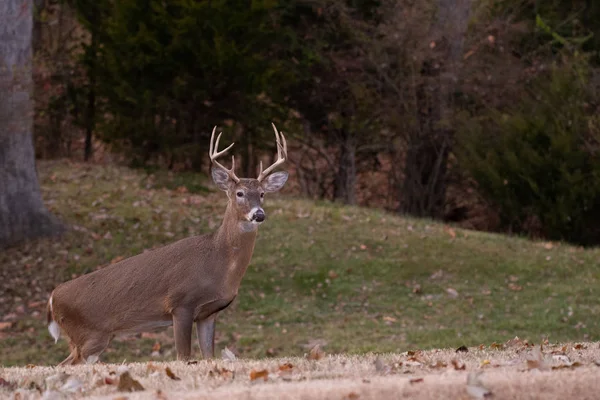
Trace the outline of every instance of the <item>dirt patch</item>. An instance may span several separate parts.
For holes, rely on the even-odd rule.
[[[18,392],[22,398],[68,398],[113,399],[118,398],[139,399],[222,399],[309,399],[379,399],[386,398],[435,399],[439,398],[460,399],[492,398],[497,399],[597,399],[600,392],[600,348],[598,343],[565,344],[533,346],[519,340],[515,340],[502,344],[481,348],[436,350],[395,354],[355,356],[325,355],[321,359],[289,358],[257,360],[213,360],[188,363],[179,362],[157,363],[101,364],[59,368],[30,366],[22,368],[0,368],[0,396],[15,396]]]

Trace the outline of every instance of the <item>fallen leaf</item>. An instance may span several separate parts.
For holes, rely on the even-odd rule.
[[[480,365],[481,367],[491,364],[491,361],[487,359],[484,359],[481,363]]]
[[[412,378],[414,379],[410,379],[409,381],[411,384],[420,383],[424,382],[424,378]]]
[[[330,270],[328,273],[329,278],[331,279],[335,279],[339,276],[338,275],[334,270]]]
[[[446,231],[452,238],[456,238],[456,233],[454,229],[450,227],[448,227],[447,226]]]
[[[235,361],[236,359],[236,357],[234,353],[226,347],[223,349],[222,350],[221,355],[223,360],[231,361]]]
[[[256,370],[252,370],[250,373],[250,380],[253,381],[260,378],[263,378],[264,382],[268,380],[268,371],[265,369],[257,371]]]
[[[161,368],[155,365],[151,362],[149,362],[146,368],[147,372],[155,372],[160,370]]]
[[[542,371],[550,369],[546,362],[540,349],[536,347],[532,351],[530,356],[527,360],[527,367],[529,370],[536,369]]]
[[[77,378],[73,376],[70,376],[64,384],[60,389],[65,392],[75,393],[76,392],[80,391],[83,387],[83,383]]]
[[[288,362],[289,363],[285,363],[279,366],[279,370],[283,372],[287,371],[291,371],[293,369],[293,365],[292,364]]]
[[[464,364],[459,363],[459,361],[455,359],[452,359],[451,362],[455,370],[466,370],[466,364],[462,363]]]
[[[32,364],[27,364],[26,367],[26,369],[32,369],[36,367],[36,365]]]
[[[125,391],[129,392],[138,391],[143,391],[144,387],[140,383],[140,382],[131,377],[130,373],[127,370],[120,375],[118,386],[117,389],[120,391]]]
[[[576,344],[574,347],[575,350],[579,350],[586,349],[586,346],[582,344]]]
[[[354,392],[352,392],[345,396],[345,399],[352,400],[358,399],[360,396],[356,393]]]
[[[523,289],[522,286],[518,285],[514,283],[509,283],[508,286],[509,289],[513,291],[521,291]]]
[[[5,379],[0,377],[0,388],[5,388],[9,390],[13,390],[16,388],[17,384],[6,380]]]
[[[447,366],[447,364],[445,362],[438,360],[436,363],[431,365],[431,368],[438,369],[442,368],[446,368]]]
[[[315,346],[310,349],[312,350],[310,350],[307,358],[310,360],[319,360],[323,358],[325,354],[323,350],[321,349],[319,344],[316,344]]]
[[[181,378],[180,378],[174,374],[170,368],[171,367],[166,367],[165,370],[167,376],[173,380],[181,380]]]
[[[459,293],[453,288],[447,288],[446,291],[449,296],[453,298],[457,298],[459,295]]]
[[[467,387],[466,389],[468,394],[474,399],[484,399],[492,397],[492,392],[484,386],[479,378],[481,371],[477,372],[471,372],[467,377]]]
[[[505,344],[506,347],[514,347],[523,345],[523,343],[520,338],[517,337],[519,336],[515,336],[515,338],[508,340]]]
[[[557,366],[553,366],[552,368],[553,370],[564,369],[573,369],[581,366],[583,365],[579,362],[572,362],[574,363],[570,363],[562,364]]]
[[[385,364],[381,358],[377,357],[374,363],[376,371],[381,373],[386,374],[390,372],[391,371],[391,367],[389,365]]]
[[[392,323],[397,321],[397,319],[393,317],[389,316],[384,316],[383,319],[386,322]]]
[[[13,322],[0,322],[0,330],[4,330],[10,328],[12,326]]]
[[[164,393],[163,393],[161,389],[157,389],[156,394],[156,399],[159,400],[166,400],[168,399]]]
[[[500,343],[493,342],[490,346],[491,349],[495,349],[500,350],[504,349],[504,344]]]
[[[464,345],[463,345],[456,349],[457,354],[459,352],[467,352],[469,351],[467,347]]]
[[[198,361],[194,360],[190,361],[189,361],[185,364],[190,365],[194,365],[198,364]]]

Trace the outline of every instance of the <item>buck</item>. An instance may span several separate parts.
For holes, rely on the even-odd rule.
[[[214,355],[214,338],[217,315],[231,304],[237,296],[241,281],[251,260],[259,226],[267,218],[262,207],[265,193],[279,191],[288,179],[288,172],[271,172],[287,159],[287,147],[285,137],[274,126],[278,159],[264,171],[261,162],[258,178],[238,178],[235,173],[235,159],[232,155],[232,169],[227,169],[216,160],[231,148],[233,143],[222,151],[217,151],[222,132],[214,139],[216,127],[212,131],[209,153],[212,164],[211,175],[216,186],[227,193],[228,201],[222,223],[216,231],[205,235],[186,238],[163,247],[134,256],[59,285],[52,292],[47,305],[48,330],[57,343],[62,330],[68,337],[71,353],[60,365],[96,362],[115,336],[133,334],[173,325],[177,360],[190,359],[193,324],[196,323],[197,339],[203,356],[211,359]]]

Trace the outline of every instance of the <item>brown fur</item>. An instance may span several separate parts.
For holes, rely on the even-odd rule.
[[[249,213],[261,207],[264,192],[279,190],[287,178],[287,173],[276,173],[261,182],[255,179],[241,179],[237,182],[233,180],[220,168],[212,173],[218,186],[227,192],[229,200],[222,224],[217,231],[206,235],[187,238],[155,250],[140,254],[59,285],[52,293],[48,306],[48,323],[55,321],[68,337],[72,353],[60,364],[78,364],[100,355],[115,335],[137,333],[173,324],[178,358],[184,360],[191,356],[191,332],[194,321],[197,325],[199,343],[204,357],[212,357],[214,350],[214,326],[217,313],[227,307],[237,295],[241,281],[251,260],[257,234],[257,224],[248,219]],[[237,196],[238,191],[245,195],[241,198]]]

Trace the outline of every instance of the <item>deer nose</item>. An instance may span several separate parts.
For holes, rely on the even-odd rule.
[[[258,222],[262,222],[264,221],[266,217],[264,211],[261,209],[257,209],[259,210],[256,210],[253,216],[253,220],[257,221]]]

